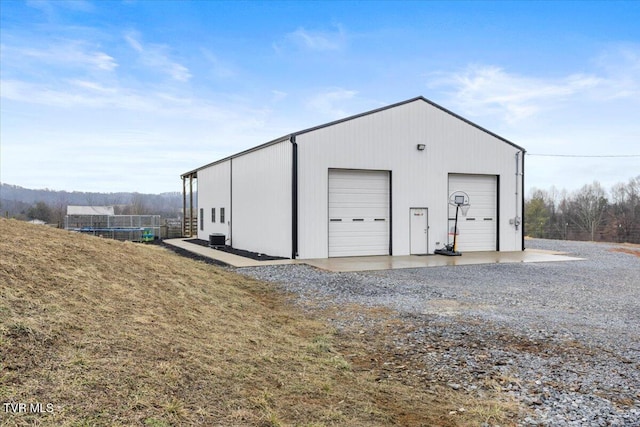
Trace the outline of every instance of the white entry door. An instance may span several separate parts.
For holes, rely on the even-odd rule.
[[[428,208],[410,208],[410,254],[422,255],[428,253]]]
[[[390,223],[390,180],[388,171],[329,169],[329,257],[380,255],[389,255]]]

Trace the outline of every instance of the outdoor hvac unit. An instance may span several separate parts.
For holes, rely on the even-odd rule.
[[[225,246],[225,235],[220,233],[209,234],[209,246],[214,247]]]

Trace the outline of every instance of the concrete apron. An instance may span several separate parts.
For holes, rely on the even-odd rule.
[[[530,262],[548,262],[580,260],[580,258],[570,257],[557,252],[528,249],[524,251],[510,252],[472,252],[464,253],[460,256],[449,256],[435,255],[419,256],[415,255],[403,256],[376,256],[320,259],[301,260],[301,262],[323,269],[336,272],[349,272],[394,269],[481,264]]]
[[[581,260],[582,259],[565,255],[561,252],[528,249],[524,251],[504,252],[472,252],[464,253],[460,256],[451,257],[438,255],[419,256],[415,255],[401,256],[370,256],[316,259],[259,261],[191,243],[184,241],[186,239],[166,239],[165,243],[205,257],[211,258],[234,267],[250,267],[270,265],[307,264],[325,270],[336,272],[349,272],[412,268],[463,265],[502,263],[520,263],[571,261]]]

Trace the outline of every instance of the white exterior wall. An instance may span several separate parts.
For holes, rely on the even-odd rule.
[[[516,198],[516,158],[517,148],[421,100],[416,101],[297,135],[298,161],[299,258],[323,258],[328,256],[328,169],[333,168],[380,170],[391,170],[392,207],[392,239],[393,255],[406,255],[410,254],[409,224],[411,207],[425,207],[429,209],[429,252],[442,247],[447,241],[448,173],[498,175],[499,179],[499,243],[501,251],[521,250],[521,229],[509,224],[509,219],[520,216],[521,194]],[[426,144],[425,151],[417,151],[416,144]]]
[[[265,254],[290,258],[292,249],[291,231],[292,227],[292,143],[287,140],[232,158],[232,207],[230,215],[233,247]],[[199,190],[206,191],[199,183]]]
[[[215,233],[220,233],[224,234],[228,245],[230,237],[229,227],[231,195],[230,190],[230,172],[231,160],[226,161],[213,165],[198,171],[198,177],[197,181],[198,187],[197,197],[198,201],[198,229],[197,238],[205,240],[209,240],[209,235]],[[225,223],[220,223],[220,208],[225,207]],[[203,208],[203,222],[204,230],[200,230],[200,208]],[[216,208],[216,223],[212,222],[211,213],[211,208]]]

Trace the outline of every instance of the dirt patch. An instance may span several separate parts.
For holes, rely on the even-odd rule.
[[[624,253],[636,256],[636,257],[640,257],[640,249],[634,249],[630,247],[620,247],[616,248],[610,249],[610,251],[615,252]]]
[[[437,314],[445,316],[456,316],[465,311],[473,309],[491,309],[490,305],[473,304],[450,299],[431,299],[426,302],[423,310],[422,311],[423,314]]]

